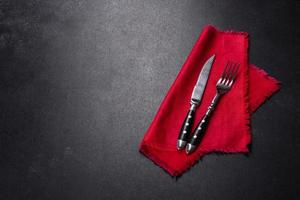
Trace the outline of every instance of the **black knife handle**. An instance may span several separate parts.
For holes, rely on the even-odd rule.
[[[199,145],[204,135],[204,133],[208,125],[209,121],[210,118],[221,96],[221,94],[217,93],[213,99],[210,105],[207,110],[206,114],[204,116],[198,124],[192,135],[191,140],[190,138],[189,144],[190,144],[196,147]]]
[[[186,116],[181,128],[178,138],[178,140],[181,140],[187,142],[190,134],[194,119],[195,110],[197,105],[195,103],[191,103],[191,106]]]

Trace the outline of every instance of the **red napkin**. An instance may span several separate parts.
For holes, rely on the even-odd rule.
[[[262,70],[248,63],[248,34],[244,32],[235,32],[231,31],[227,32],[220,31],[211,26],[206,26],[198,39],[182,68],[163,101],[152,123],[146,133],[140,145],[140,152],[164,169],[173,176],[179,176],[188,169],[203,156],[212,152],[235,153],[248,153],[251,141],[250,116],[263,102],[280,88],[278,81],[268,75]],[[184,150],[180,151],[176,149],[177,138],[182,124],[186,114],[190,106],[190,100],[192,91],[204,62],[214,54],[216,55],[201,103],[196,112],[193,130],[198,123],[201,117],[205,114],[206,110],[214,96],[216,91],[215,86],[228,60],[240,63],[240,67],[238,76],[234,84],[229,92],[223,96],[213,114],[207,129],[200,145],[194,153],[187,155]]]

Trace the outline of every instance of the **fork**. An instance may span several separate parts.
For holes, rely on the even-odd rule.
[[[195,151],[196,147],[200,144],[201,140],[208,125],[209,120],[217,104],[222,96],[230,90],[234,82],[238,72],[239,68],[239,63],[228,61],[224,70],[216,85],[216,94],[213,99],[205,114],[199,123],[194,131],[190,140],[186,147],[186,154],[190,154]]]

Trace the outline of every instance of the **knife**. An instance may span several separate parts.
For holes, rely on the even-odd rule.
[[[202,96],[204,92],[205,88],[213,62],[215,58],[215,54],[207,60],[202,69],[198,77],[197,83],[194,87],[192,94],[190,103],[191,105],[189,110],[185,118],[180,131],[177,142],[177,149],[180,150],[184,148],[186,146],[193,123],[194,116],[196,108],[200,104]]]

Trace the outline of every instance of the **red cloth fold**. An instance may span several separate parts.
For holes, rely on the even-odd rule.
[[[219,31],[211,26],[206,26],[198,39],[182,68],[163,101],[152,123],[146,133],[140,145],[140,152],[142,153],[173,176],[179,176],[188,169],[203,156],[211,152],[238,153],[246,153],[250,151],[248,146],[251,142],[250,115],[269,97],[280,88],[278,81],[268,75],[262,70],[248,63],[248,34],[244,32],[225,32]],[[186,155],[185,151],[177,151],[176,146],[177,138],[183,121],[190,106],[189,104],[192,91],[204,63],[212,54],[216,55],[200,106],[197,108],[193,128],[197,125],[200,119],[204,114],[212,99],[216,91],[215,85],[224,69],[226,63],[228,60],[240,63],[240,68],[238,76],[232,88],[220,101],[213,115],[200,145],[195,152],[190,155]]]

